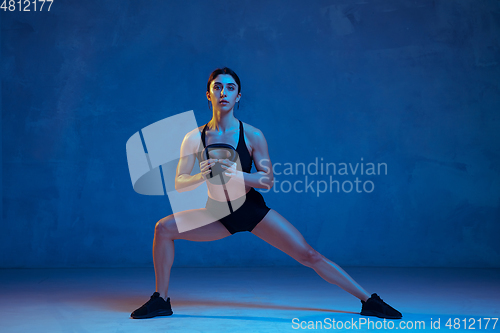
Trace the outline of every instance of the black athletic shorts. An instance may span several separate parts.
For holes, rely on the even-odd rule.
[[[239,199],[233,200],[233,205],[236,207],[240,206],[240,207],[227,216],[219,219],[219,220],[231,234],[244,231],[252,231],[259,222],[263,219],[270,209],[266,204],[262,195],[252,187],[251,189],[246,195]],[[210,212],[219,212],[228,210],[228,202],[224,201],[222,202],[215,200],[209,197],[206,204],[206,209]],[[238,201],[241,201],[244,200],[243,205],[238,204]],[[213,214],[212,215],[217,216],[217,214]]]

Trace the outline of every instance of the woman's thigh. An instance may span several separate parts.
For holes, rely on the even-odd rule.
[[[158,222],[159,226],[163,229],[168,231],[169,236],[173,239],[181,239],[195,241],[211,241],[221,239],[231,235],[227,229],[218,221],[204,208],[196,209],[184,211],[167,216]],[[186,229],[186,226],[193,227],[195,228],[180,233],[179,230]],[[184,227],[178,228],[182,225]]]
[[[305,254],[312,250],[310,246],[299,231],[287,220],[277,212],[275,210],[271,209],[261,222],[251,231],[254,234],[268,243],[286,253],[296,259],[301,259]]]

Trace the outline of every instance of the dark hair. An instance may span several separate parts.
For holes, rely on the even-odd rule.
[[[238,86],[238,93],[240,93],[241,89],[240,79],[239,78],[237,74],[232,70],[229,68],[226,67],[222,68],[218,68],[213,71],[210,76],[207,83],[207,91],[209,91],[211,82],[219,75],[222,74],[226,74],[231,75],[237,84]]]

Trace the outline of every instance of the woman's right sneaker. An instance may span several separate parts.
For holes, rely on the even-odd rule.
[[[362,308],[361,315],[370,316],[375,316],[380,318],[395,319],[402,319],[402,314],[398,311],[390,306],[386,303],[374,292],[366,302],[362,301]]]
[[[166,301],[162,298],[158,292],[156,292],[149,298],[151,299],[142,306],[131,313],[131,318],[136,319],[141,319],[150,318],[158,316],[168,316],[173,314],[170,302],[169,296]]]

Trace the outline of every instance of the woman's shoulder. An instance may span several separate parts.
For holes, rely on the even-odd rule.
[[[260,148],[266,147],[267,144],[262,131],[254,126],[251,125],[243,122],[244,132],[248,150],[249,148],[250,155],[253,156],[253,152],[257,149],[262,149]]]
[[[244,129],[244,135],[251,139],[257,140],[262,137],[263,137],[263,134],[261,130],[256,127],[242,121]]]
[[[183,140],[183,144],[194,149],[198,149],[198,147],[201,141],[201,133],[205,125],[202,125],[202,126],[195,128],[186,134]]]
[[[187,133],[185,136],[185,139],[198,138],[201,136],[201,131],[202,133],[203,127],[206,125],[202,125],[202,126],[195,128]]]

